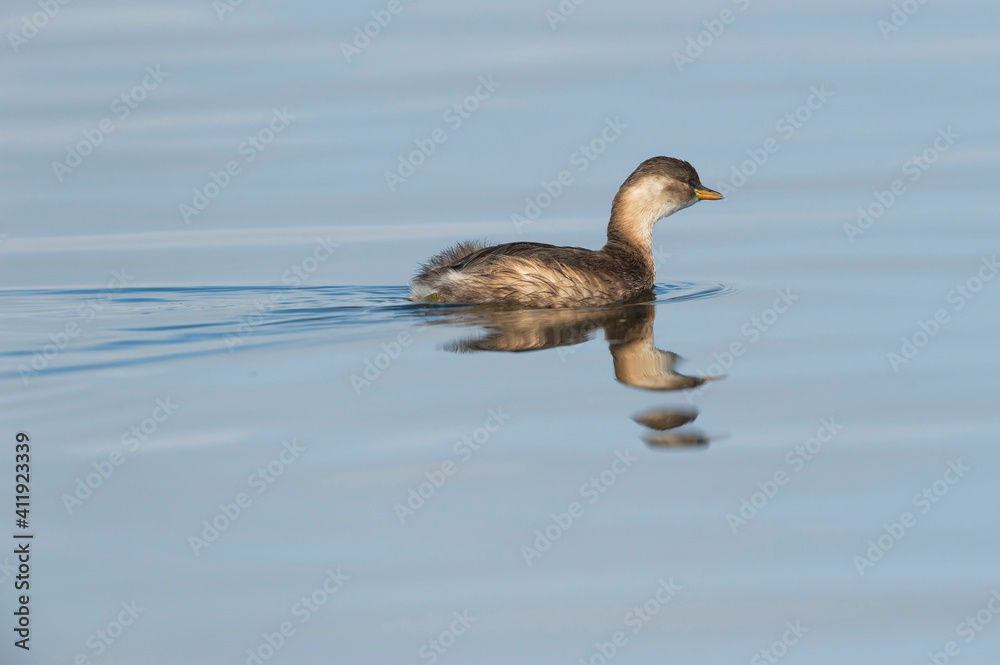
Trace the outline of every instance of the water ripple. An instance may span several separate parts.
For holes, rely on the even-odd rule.
[[[379,336],[378,326],[409,319],[434,317],[465,306],[412,303],[407,299],[408,289],[403,286],[334,286],[305,288],[217,286],[172,288],[168,287],[128,288],[113,291],[94,289],[41,289],[0,291],[2,306],[1,356],[12,359],[0,372],[0,379],[127,366],[221,353],[238,353],[279,345],[305,346]],[[735,288],[717,283],[676,282],[655,285],[655,305],[725,295]]]

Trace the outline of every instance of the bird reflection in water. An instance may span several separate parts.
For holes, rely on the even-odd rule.
[[[573,346],[589,340],[597,329],[602,329],[612,356],[616,380],[628,386],[651,391],[677,391],[694,388],[721,377],[697,377],[679,373],[674,367],[680,359],[677,354],[656,348],[653,339],[654,306],[647,301],[599,308],[504,311],[457,308],[450,317],[431,321],[479,328],[479,334],[452,341],[444,346],[445,350],[456,352],[522,352]],[[663,406],[635,414],[631,419],[648,429],[642,438],[647,445],[658,448],[686,448],[707,446],[712,437],[695,428],[686,427],[698,417],[698,411],[692,408]]]

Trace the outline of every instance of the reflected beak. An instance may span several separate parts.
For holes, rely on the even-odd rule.
[[[725,198],[721,194],[713,190],[705,188],[695,188],[695,194],[699,200],[717,200]]]

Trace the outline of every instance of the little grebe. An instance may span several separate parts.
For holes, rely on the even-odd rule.
[[[440,253],[423,265],[411,284],[411,300],[427,300],[444,303],[493,304],[511,307],[593,307],[627,300],[651,289],[654,283],[655,267],[651,244],[652,228],[657,221],[701,200],[723,199],[722,195],[703,186],[695,169],[687,161],[661,156],[645,160],[623,183],[614,198],[605,246],[597,251],[576,247],[560,247],[543,243],[517,242],[486,247],[479,241],[462,242]]]

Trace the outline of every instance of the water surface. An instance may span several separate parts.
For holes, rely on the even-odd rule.
[[[210,2],[67,5],[3,63],[0,262],[0,423],[8,442],[21,430],[32,439],[32,651],[12,647],[13,580],[3,567],[4,661],[123,663],[343,663],[680,662],[925,663],[950,647],[959,663],[993,663],[1000,646],[991,598],[1000,588],[996,519],[998,282],[996,275],[997,10],[963,2],[929,2],[883,38],[893,3],[720,3],[714,6],[589,2],[555,25],[536,2],[472,5],[442,1],[409,3],[349,62],[342,47],[386,4],[243,3],[220,17]],[[510,312],[408,303],[404,284],[422,259],[466,236],[599,247],[616,187],[639,162],[658,153],[687,158],[726,199],[688,208],[655,229],[658,288],[651,302],[574,312]],[[52,167],[106,118],[116,127],[68,174]],[[734,18],[690,64],[676,59],[726,8]],[[438,128],[446,137],[402,183],[386,180]],[[165,74],[123,118],[115,105],[158,66]],[[39,8],[15,2],[0,19],[6,35]],[[219,192],[195,215],[187,207],[213,182]],[[11,465],[5,461],[1,495],[13,497]],[[263,150],[246,141],[275,132]],[[563,170],[572,181],[553,196]]]

